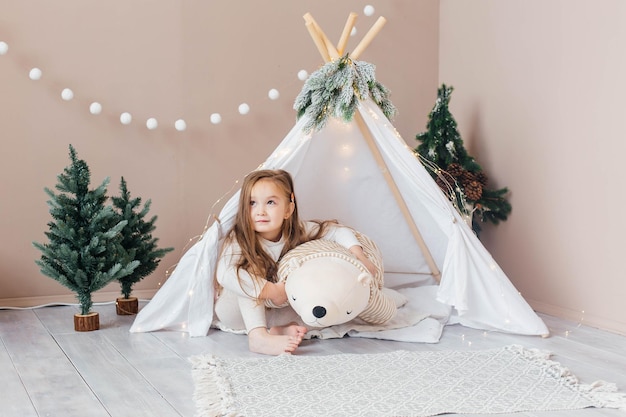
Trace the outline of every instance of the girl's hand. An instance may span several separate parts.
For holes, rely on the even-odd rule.
[[[355,245],[349,249],[352,254],[366,267],[372,276],[376,276],[378,270],[376,267],[365,254],[361,246]]]
[[[276,306],[280,306],[286,304],[288,301],[288,299],[285,288],[285,282],[274,283],[268,281],[263,288],[260,294],[259,298],[264,299],[268,299]]]

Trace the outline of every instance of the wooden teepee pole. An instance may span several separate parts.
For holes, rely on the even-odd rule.
[[[421,250],[433,277],[439,283],[441,274],[417,226],[414,221],[406,204],[376,144],[372,134],[359,111],[356,111],[354,117],[358,127],[363,135],[367,144],[379,167],[394,197],[400,208],[402,214],[410,229],[413,236]],[[330,44],[331,51],[329,51],[329,43],[328,39],[309,13],[304,15],[307,28],[320,53],[326,62],[339,56],[338,50],[342,50],[342,46],[345,47],[345,42],[337,48]],[[385,23],[386,19],[381,16],[364,37],[350,56],[354,59],[363,52]],[[343,31],[351,31],[351,27],[354,23],[354,19],[351,15]],[[354,56],[355,52],[359,53]]]
[[[386,23],[386,19],[381,16],[377,20],[350,55],[353,60],[357,60],[363,52],[371,42]]]
[[[420,249],[433,276],[437,282],[440,282],[441,274],[436,264],[432,255],[411,215],[407,205],[398,188],[390,172],[388,167],[381,154],[371,132],[367,126],[359,110],[354,113],[354,118],[371,152],[389,187],[412,234]]]
[[[325,62],[329,62],[331,59],[323,40],[315,28],[315,24],[311,21],[307,21],[305,24],[307,29],[315,44],[317,48]]]
[[[342,56],[344,53],[351,32],[354,26],[355,22],[357,18],[357,13],[350,13],[343,30],[339,41],[337,45],[337,50],[339,55]]]
[[[313,42],[321,42],[325,47],[327,54],[330,58],[325,62],[339,58],[339,54],[336,48],[331,42],[314,19],[310,13],[306,13],[303,17],[304,17],[308,30],[309,25],[313,27],[318,36],[319,40]],[[309,33],[311,33],[311,29],[309,29]]]

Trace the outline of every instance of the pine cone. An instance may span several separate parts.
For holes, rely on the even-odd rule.
[[[446,170],[448,173],[454,177],[460,177],[463,173],[465,171],[460,164],[456,163],[453,163],[449,164]]]
[[[475,174],[471,172],[467,171],[464,170],[460,177],[460,180],[463,186],[466,187],[472,182],[477,182],[477,178]]]
[[[476,174],[476,178],[479,183],[484,187],[487,185],[488,179],[487,175],[482,171],[481,171],[477,173]]]
[[[476,201],[480,199],[481,198],[483,189],[481,184],[477,181],[472,181],[466,185],[464,191],[466,196],[468,200],[472,201]]]
[[[448,189],[448,185],[445,180],[440,177],[442,176],[437,176],[435,180],[435,181],[442,191],[447,195],[449,190]]]

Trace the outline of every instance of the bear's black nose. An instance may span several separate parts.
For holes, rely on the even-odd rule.
[[[326,314],[326,310],[324,307],[320,306],[315,306],[312,311],[313,315],[317,318],[321,318],[325,316]]]

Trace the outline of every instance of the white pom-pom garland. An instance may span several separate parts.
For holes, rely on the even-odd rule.
[[[37,80],[41,79],[42,75],[42,71],[38,68],[34,67],[36,68],[32,68],[29,73],[29,78],[32,80]]]
[[[363,13],[364,11],[365,16],[371,16],[374,14],[375,10],[375,8],[371,5],[366,5],[364,8]]]
[[[215,124],[219,124],[222,120],[221,115],[218,113],[214,113],[210,115],[210,119],[211,123]]]
[[[270,89],[268,93],[268,97],[272,100],[275,100],[279,98],[280,94],[278,90],[273,88],[274,89]]]
[[[154,118],[148,118],[146,122],[146,126],[149,130],[153,130],[157,128],[158,127],[158,123],[156,119]]]
[[[176,130],[178,131],[182,131],[186,130],[186,122],[182,119],[177,119],[174,125]]]
[[[243,103],[239,105],[238,110],[241,115],[245,115],[249,113],[250,109],[249,105],[247,103]]]
[[[93,101],[89,104],[88,111],[93,115],[98,115],[103,113],[103,105],[97,101]],[[43,75],[42,70],[37,67],[32,67],[28,72],[28,77],[34,81],[42,79]],[[69,88],[63,88],[60,94],[63,101],[70,101],[75,98],[75,94],[73,90]],[[132,120],[131,114],[127,112],[122,112],[119,117],[121,124],[126,125],[131,124]],[[182,118],[175,121],[174,126],[177,131],[185,131],[187,128],[187,123]],[[248,103],[243,102],[238,107],[238,112],[242,115],[249,114],[251,109]],[[159,127],[157,120],[154,118],[150,118],[145,121],[147,129],[153,130]],[[222,118],[221,114],[216,112],[210,115],[210,122],[215,125],[222,123]],[[269,99],[274,100],[278,100],[280,96],[279,89],[273,88],[267,91]],[[8,54],[9,46],[5,41],[0,41],[0,56]],[[310,76],[306,70],[302,69],[296,73],[300,81],[304,81]]]
[[[306,70],[303,69],[298,72],[297,76],[299,80],[304,81],[307,79],[309,74],[308,73]]]
[[[96,102],[92,102],[89,107],[89,110],[91,114],[95,115],[100,114],[102,110],[102,106],[100,103]]]
[[[74,95],[73,91],[71,89],[67,88],[66,88],[62,90],[61,95],[62,99],[66,101],[69,101],[73,99]]]
[[[126,112],[125,112],[120,115],[120,122],[124,125],[129,125],[132,121],[132,117],[130,113]]]

